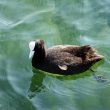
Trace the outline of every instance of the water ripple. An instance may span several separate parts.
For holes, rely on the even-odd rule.
[[[69,81],[62,81],[58,79],[53,79],[49,78],[48,81],[49,83],[45,85],[47,89],[48,88],[50,90],[51,90],[57,94],[59,95],[66,96],[70,96],[68,97],[75,96],[77,98],[79,98],[79,95],[83,94],[82,95],[96,96],[98,97],[100,92],[103,90],[104,90],[109,87],[110,83],[110,80],[107,79],[107,82],[102,82],[104,83],[97,82],[93,77],[89,77],[87,78],[83,78],[75,80]]]
[[[24,22],[25,22],[30,19],[36,16],[36,18],[37,20],[37,16],[40,14],[42,14],[48,12],[52,12],[54,9],[54,7],[46,9],[45,9],[33,12],[30,14],[29,14],[21,19],[21,20],[14,23],[9,26],[12,28],[18,25],[19,25]]]

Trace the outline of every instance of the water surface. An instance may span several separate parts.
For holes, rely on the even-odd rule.
[[[110,0],[48,0],[9,0],[0,0],[0,110],[110,110],[110,75],[110,56],[110,20]],[[54,76],[37,71],[33,70],[31,66],[31,62],[28,57],[29,53],[28,43],[32,40],[37,38],[45,39],[46,47],[50,47],[54,45],[61,44],[69,44],[84,45],[89,44],[97,49],[99,53],[105,56],[104,61],[100,62],[93,67],[96,71],[96,75],[101,75],[108,79],[105,83],[100,83],[96,81],[90,71],[86,71],[85,73],[79,75],[73,76],[64,77],[58,76]]]

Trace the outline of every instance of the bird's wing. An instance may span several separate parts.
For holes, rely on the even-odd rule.
[[[51,53],[48,55],[51,55],[47,57],[51,57],[48,59],[52,59],[51,60],[55,65],[56,63],[58,67],[62,70],[67,70],[69,66],[75,65],[74,66],[82,63],[82,59],[79,57],[73,55],[73,54],[66,52],[60,52],[62,51],[59,52],[58,50],[56,51],[49,52]]]
[[[69,66],[74,66],[72,65],[76,66],[82,63],[82,59],[79,57],[74,56],[72,55],[73,56],[64,57],[63,60],[62,59],[60,64],[58,64],[58,67],[62,70],[67,70]]]

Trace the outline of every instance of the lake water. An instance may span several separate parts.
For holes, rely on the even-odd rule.
[[[0,110],[110,110],[110,48],[110,0],[0,0]],[[108,80],[102,83],[103,82],[97,82],[93,76],[91,71],[87,71],[79,75],[65,76],[55,76],[41,72],[42,71],[34,70],[31,66],[31,62],[28,57],[29,53],[28,42],[37,39],[45,39],[46,47],[50,47],[54,45],[61,44],[65,44],[84,45],[89,44],[97,49],[99,53],[105,57],[104,60],[96,64],[93,68],[96,72],[94,73],[97,75],[101,75]]]

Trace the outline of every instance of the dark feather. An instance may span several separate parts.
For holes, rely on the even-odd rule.
[[[99,61],[103,59],[103,56],[96,54],[95,48],[94,50],[90,45],[81,46],[69,45],[59,45],[51,47],[52,48],[45,49],[44,45],[44,41],[42,40],[37,40],[36,43],[34,50],[35,50],[35,53],[32,59],[32,64],[35,68],[48,72],[58,74],[68,75],[73,74],[77,74],[83,72],[87,70],[94,64]]]

